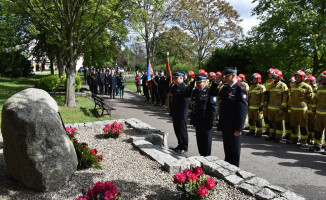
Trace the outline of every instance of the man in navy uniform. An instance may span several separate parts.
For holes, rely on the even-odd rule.
[[[244,86],[237,81],[237,69],[234,67],[229,67],[224,71],[225,79],[226,83],[221,90],[219,96],[221,100],[220,116],[219,121],[219,127],[222,132],[223,137],[223,141],[225,156],[225,161],[226,161],[238,167],[240,162],[241,140],[241,134],[243,130],[245,121],[247,115],[248,107],[248,95],[246,90]]]
[[[99,89],[100,95],[103,95],[103,90],[105,82],[105,68],[102,68],[102,70],[99,74],[98,85],[99,83]]]
[[[192,95],[193,109],[191,115],[191,124],[196,127],[196,137],[199,154],[202,156],[211,156],[212,133],[212,129],[215,118],[216,117],[218,104],[217,103],[217,98],[206,84],[206,80],[207,78],[205,74],[198,74],[195,79],[196,83],[196,88],[192,91]],[[194,81],[190,83],[189,87],[193,89]]]
[[[165,105],[166,99],[166,92],[168,85],[167,80],[164,74],[164,70],[160,70],[160,73],[158,85],[158,91],[161,105],[159,106],[163,107]]]
[[[111,74],[109,76],[109,83],[110,93],[109,91],[110,95],[110,99],[112,99],[112,95],[113,95],[113,99],[115,99],[116,90],[117,86],[117,78],[115,74],[114,75],[114,70],[111,70]]]
[[[174,147],[173,150],[180,154],[181,154],[188,151],[188,143],[187,120],[188,112],[189,98],[191,94],[191,88],[186,86],[186,85],[183,80],[184,74],[178,71],[174,73],[173,80],[174,84],[172,88],[171,89],[172,97],[172,101],[170,107],[170,116],[172,116],[173,126],[178,141],[178,145],[175,149]]]

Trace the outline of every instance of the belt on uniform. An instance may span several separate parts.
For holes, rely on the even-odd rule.
[[[281,108],[281,106],[273,105],[268,105],[268,109],[273,110],[277,110]]]
[[[260,107],[260,105],[250,105],[249,108],[252,109],[259,109]]]
[[[316,109],[316,113],[320,114],[324,114],[322,115],[326,114],[326,109]]]
[[[308,108],[308,106],[306,105],[304,106],[291,106],[291,109],[294,110],[307,110]]]

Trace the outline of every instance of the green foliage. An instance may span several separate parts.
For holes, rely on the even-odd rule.
[[[41,78],[39,81],[39,88],[40,88],[46,91],[57,91],[60,85],[60,79],[58,75],[52,75],[50,76]]]
[[[280,1],[260,0],[253,12],[254,15],[258,15],[260,17],[261,21],[260,25],[252,31],[252,42],[258,45],[260,52],[267,52],[267,56],[273,57],[273,61],[277,62],[278,66],[281,68],[292,68],[296,67],[305,70],[311,68],[315,75],[323,69],[326,65],[326,44],[325,25],[326,17],[325,13],[326,5],[324,0],[306,0],[298,1],[288,0]]]
[[[13,51],[5,52],[7,51],[4,51],[0,52],[0,75],[10,77],[22,77],[30,75],[32,70],[31,63],[26,57],[22,55],[20,51]]]
[[[82,84],[82,78],[78,75],[76,73],[75,80],[75,90],[76,92],[80,91]],[[67,83],[66,79],[66,75],[65,75],[61,77],[61,83],[64,84],[65,89],[67,87],[66,83]]]
[[[190,71],[194,71],[195,73],[200,69],[196,66],[197,67],[193,66],[189,66],[185,64],[177,64],[173,66],[170,66],[172,71],[174,72],[175,71],[180,71],[188,73]]]

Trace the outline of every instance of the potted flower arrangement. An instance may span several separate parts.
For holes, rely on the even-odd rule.
[[[76,200],[122,200],[121,194],[119,192],[116,186],[116,185],[109,181],[102,183],[104,182],[98,181],[100,182],[96,182],[93,187],[83,192],[84,195],[77,198]]]
[[[77,168],[79,169],[92,167],[93,168],[101,168],[100,161],[104,158],[102,157],[104,156],[96,154],[98,153],[97,149],[91,149],[88,145],[88,144],[84,142],[82,143],[78,142],[75,136],[77,134],[77,130],[74,128],[66,127],[66,131],[69,137],[73,143],[77,156],[78,161],[78,165]]]
[[[183,193],[183,197],[186,199],[197,200],[207,199],[210,194],[217,194],[217,191],[214,189],[216,185],[215,180],[212,178],[206,178],[203,173],[203,171],[201,167],[197,166],[191,171],[190,169],[186,169],[182,172],[176,173],[174,177],[174,183],[177,184],[177,190],[182,191]]]
[[[104,128],[103,129],[104,132],[107,137],[116,138],[117,138],[122,134],[123,128],[123,124],[121,123],[118,124],[115,120],[112,124],[106,124]]]

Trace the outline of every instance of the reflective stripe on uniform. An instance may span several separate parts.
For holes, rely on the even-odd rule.
[[[259,109],[260,105],[250,105],[249,108],[252,109]]]
[[[304,106],[291,106],[291,109],[294,110],[307,110],[308,108],[308,106],[306,105]]]
[[[251,92],[256,93],[262,93],[262,91],[260,90],[249,90],[249,93],[253,93]]]
[[[320,93],[326,93],[326,90],[317,90],[317,94]]]
[[[281,106],[272,105],[268,105],[268,109],[275,110],[281,109],[280,108]]]
[[[320,114],[324,114],[322,115],[326,114],[326,109],[316,109],[316,113]]]
[[[274,88],[269,90],[271,92],[275,92],[273,91],[278,92],[284,92],[284,90],[282,89],[278,89]]]
[[[304,88],[291,88],[291,91],[301,91],[306,92],[306,89]]]

